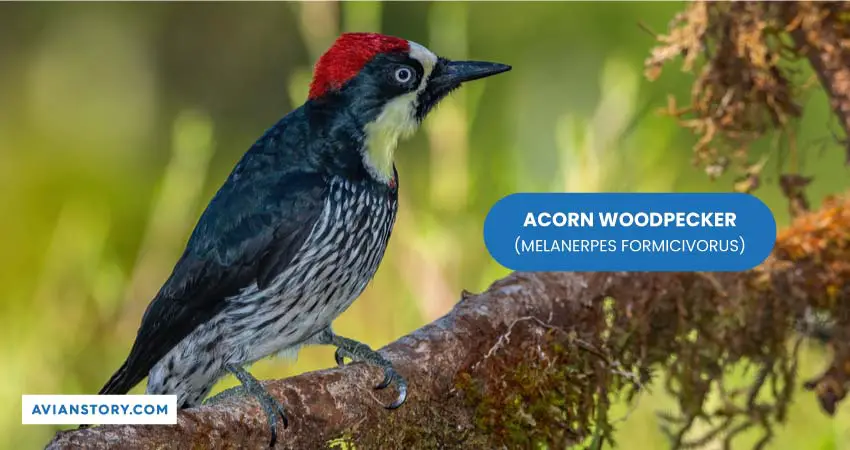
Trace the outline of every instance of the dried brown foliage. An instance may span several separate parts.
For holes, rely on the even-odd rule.
[[[850,338],[844,330],[850,330],[850,286],[850,198],[827,199],[821,211],[801,215],[790,229],[780,233],[774,255],[756,270],[741,274],[585,274],[587,289],[597,296],[582,308],[571,308],[572,325],[566,330],[535,319],[514,322],[506,333],[522,351],[500,353],[494,349],[460,381],[477,410],[478,423],[503,445],[529,447],[543,443],[562,449],[565,442],[584,442],[594,449],[600,441],[611,441],[614,424],[607,414],[615,395],[626,394],[627,398],[649,385],[663,388],[678,400],[678,411],[661,414],[672,448],[695,448],[718,442],[728,449],[744,430],[759,429],[763,435],[754,448],[762,448],[772,439],[774,426],[783,422],[795,390],[801,383],[797,378],[797,355],[804,338],[816,335],[831,347],[834,359],[822,376],[802,384],[816,393],[826,414],[834,414],[837,403],[845,397],[850,379]],[[746,382],[731,385],[729,374],[742,370],[748,374]]]
[[[829,96],[831,104],[846,134],[850,127],[850,27],[847,20],[850,9],[849,2],[701,2],[693,2],[671,22],[668,33],[656,37],[660,43],[646,60],[646,77],[656,80],[665,64],[681,56],[684,72],[696,72],[688,106],[680,107],[672,96],[669,100],[666,112],[678,118],[681,125],[700,137],[694,148],[695,163],[705,168],[708,176],[717,177],[731,167],[739,177],[734,189],[750,193],[759,186],[761,170],[770,154],[757,158],[750,154],[752,145],[769,134],[787,141],[791,160],[785,170],[795,174],[799,156],[792,125],[801,115],[801,95],[812,83],[802,77],[799,62],[807,60]],[[793,189],[792,213],[799,213],[797,208],[807,205],[801,189]]]
[[[672,20],[667,33],[657,37],[660,42],[646,62],[646,77],[656,80],[665,64],[682,56],[684,72],[696,73],[688,105],[681,108],[671,96],[666,110],[700,138],[694,148],[695,163],[705,168],[708,175],[715,178],[731,167],[738,176],[734,189],[750,193],[760,185],[762,168],[779,148],[775,144],[767,154],[757,157],[751,153],[753,144],[770,134],[788,141],[791,159],[778,179],[793,216],[801,215],[810,208],[804,190],[812,179],[797,173],[798,150],[792,125],[801,115],[801,96],[815,80],[819,81],[846,136],[850,135],[850,3],[846,2],[694,2]],[[744,356],[748,364],[757,366],[756,382],[745,391],[731,391],[746,398],[744,410],[730,402],[732,396],[724,395],[724,406],[714,412],[703,412],[700,401],[686,400],[694,395],[701,400],[708,382],[678,380],[682,411],[680,432],[685,432],[693,420],[728,417],[742,412],[750,418],[737,427],[744,429],[760,423],[769,438],[771,422],[782,421],[794,381],[794,368],[799,340],[785,325],[793,321],[804,335],[814,336],[830,345],[835,359],[823,375],[804,384],[816,393],[825,412],[833,414],[837,403],[846,396],[850,370],[850,309],[838,300],[847,298],[847,277],[850,273],[850,254],[848,240],[850,225],[847,200],[828,199],[820,213],[805,215],[778,237],[775,254],[760,270],[763,274],[752,279],[750,304],[716,305],[732,322],[713,323],[711,329],[700,329],[698,338],[728,346],[726,356],[716,361],[706,358],[708,380],[716,376],[709,367],[722,367]],[[776,282],[774,274],[793,265],[805,288],[796,292],[804,298],[764,297],[764,287]],[[706,436],[690,443],[698,444],[738,429],[723,422]],[[761,388],[770,384],[772,402],[758,403]],[[738,319],[748,325],[737,336],[727,326]],[[800,76],[801,64],[808,64],[815,76],[807,80]],[[676,350],[676,360],[695,358],[685,348]],[[850,162],[850,145],[845,137],[846,156]],[[720,391],[726,393],[722,380],[717,381]]]
[[[811,289],[825,293],[808,304],[804,324],[808,329],[803,331],[810,335],[816,335],[832,349],[833,359],[828,369],[819,378],[805,382],[806,388],[815,391],[824,410],[833,415],[838,402],[845,398],[850,381],[850,308],[846,304],[847,295],[850,291],[847,281],[850,274],[850,210],[847,199],[830,199],[826,200],[820,212],[799,218],[794,226],[779,235],[776,254],[788,263],[805,263],[800,267]]]

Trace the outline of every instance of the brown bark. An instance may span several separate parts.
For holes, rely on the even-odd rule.
[[[574,381],[579,397],[562,394],[582,417],[568,417],[569,423],[582,425],[562,433],[556,442],[574,442],[588,436],[586,424],[596,419],[594,409],[604,406],[578,405],[582,396],[624,389],[623,378],[609,377],[592,367],[622,373],[629,358],[643,367],[660,366],[673,351],[686,361],[692,351],[710,352],[718,338],[723,358],[760,359],[778,357],[792,333],[790,317],[798,317],[809,307],[840,308],[845,302],[850,272],[847,267],[846,231],[850,225],[850,202],[829,203],[817,213],[805,215],[780,236],[773,256],[757,269],[739,273],[515,273],[497,282],[483,294],[465,294],[448,315],[386,346],[382,352],[410,382],[410,397],[400,409],[390,412],[381,406],[391,400],[394,392],[375,392],[370,387],[382,379],[379,370],[357,364],[310,373],[267,383],[268,390],[288,407],[290,426],[279,435],[279,448],[327,448],[332,440],[343,437],[353,439],[360,448],[436,448],[453,447],[462,441],[467,448],[484,448],[508,438],[504,429],[488,419],[480,404],[485,397],[502,395],[491,387],[507,390],[522,389],[499,378],[529,362],[554,360],[556,353],[537,338],[555,330],[568,338],[560,342],[580,348],[562,363],[576,368],[591,367]],[[263,448],[269,441],[266,422],[254,399],[234,399],[229,402],[180,412],[177,426],[105,426],[59,433],[48,448]],[[827,377],[832,404],[843,396],[843,361],[837,360]],[[475,401],[470,402],[462,380],[498,380]],[[706,340],[689,342],[681,337],[696,328]],[[614,297],[614,313],[604,313],[603,298]],[[622,345],[616,349],[610,343],[615,337]],[[629,328],[628,334],[613,334],[621,328]],[[707,363],[698,359],[698,370]],[[530,403],[536,394],[524,397]]]

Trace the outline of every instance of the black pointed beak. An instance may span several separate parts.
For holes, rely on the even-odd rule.
[[[502,73],[511,70],[511,66],[499,63],[478,61],[446,61],[437,77],[431,80],[429,84],[436,84],[435,88],[444,87],[452,87],[460,85],[462,83],[479,79]]]
[[[511,70],[511,66],[499,63],[476,61],[451,61],[440,57],[425,88],[419,95],[417,116],[421,121],[435,105],[450,92],[466,82],[476,80],[498,74]]]

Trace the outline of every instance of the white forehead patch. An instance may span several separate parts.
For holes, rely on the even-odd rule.
[[[425,83],[438,61],[438,57],[432,52],[425,47],[413,41],[408,41],[410,48],[409,53],[410,57],[417,60],[422,66],[424,71],[421,84],[419,85],[420,90],[424,87]]]

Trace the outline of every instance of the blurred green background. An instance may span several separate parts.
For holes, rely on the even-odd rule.
[[[492,60],[512,64],[513,72],[471,84],[444,101],[413,140],[400,147],[401,211],[385,260],[367,292],[336,322],[336,331],[379,347],[448,312],[463,289],[479,291],[509,272],[492,261],[481,236],[484,217],[493,202],[515,191],[730,191],[731,175],[713,182],[690,162],[694,137],[658,112],[669,92],[686,101],[691,78],[670,65],[660,80],[651,84],[642,77],[643,62],[655,41],[638,23],[660,33],[683,3],[483,3],[317,3],[1,3],[0,10],[0,235],[3,254],[0,263],[0,400],[0,448],[42,447],[58,427],[20,425],[20,394],[95,393],[126,356],[145,306],[168,275],[202,209],[244,151],[265,129],[305,99],[312,64],[341,31],[378,31],[414,40],[447,57]],[[817,90],[805,97],[805,116],[798,125],[801,172],[816,177],[808,192],[816,206],[823,196],[849,187],[843,152],[831,135],[835,129],[824,94]],[[821,414],[812,395],[801,393],[770,449],[850,449],[850,407],[844,405],[832,420]],[[654,412],[673,408],[672,401],[659,392],[643,396],[633,411],[621,405],[618,437],[622,448],[666,448]],[[330,348],[308,348],[297,361],[269,360],[255,365],[255,376],[280,377],[333,365]],[[767,142],[756,150],[770,152],[764,185],[757,193],[774,211],[781,227],[788,223],[787,205],[776,186],[776,173],[788,160],[783,149]],[[804,354],[803,377],[819,372],[825,352],[813,347]],[[236,384],[230,377],[219,388]]]

